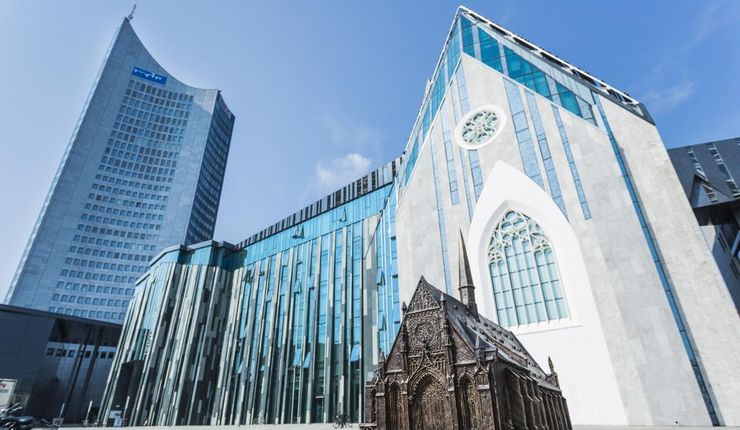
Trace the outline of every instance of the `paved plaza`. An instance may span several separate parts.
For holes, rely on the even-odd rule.
[[[127,430],[205,430],[216,427],[219,430],[288,430],[310,429],[311,430],[324,430],[333,429],[332,424],[286,424],[282,425],[258,425],[236,426],[177,426],[173,427],[169,426],[145,427],[127,427]],[[713,429],[713,427],[698,427],[680,426],[675,426],[573,426],[573,430],[671,430],[675,429],[680,430],[688,430]],[[86,430],[90,428],[81,427],[77,428],[71,427],[65,427],[65,430]],[[740,430],[740,427],[722,427],[727,430]],[[358,424],[353,424],[351,428],[358,429]]]

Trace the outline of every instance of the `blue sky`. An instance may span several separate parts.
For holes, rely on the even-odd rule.
[[[139,1],[133,26],[154,57],[177,78],[193,86],[222,89],[225,100],[237,117],[215,238],[235,243],[402,152],[421,100],[425,84],[435,65],[458,3],[450,1],[365,2],[233,1]],[[654,116],[666,144],[671,147],[740,135],[740,1],[721,1],[493,1],[465,2],[469,7],[643,101]],[[0,86],[0,195],[4,204],[0,213],[0,293],[5,294],[65,147],[114,31],[134,1],[55,1],[3,0],[0,4]]]

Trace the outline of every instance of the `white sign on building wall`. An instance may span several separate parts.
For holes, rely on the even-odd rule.
[[[4,410],[9,406],[14,390],[17,381],[13,379],[0,379],[0,410]]]

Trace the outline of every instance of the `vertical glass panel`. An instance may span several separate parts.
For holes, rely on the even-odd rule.
[[[487,32],[480,28],[478,28],[478,32],[480,44],[481,58],[482,62],[498,71],[503,73],[501,62],[501,58],[499,56],[499,48],[498,44],[494,38],[490,36]]]
[[[544,182],[540,172],[536,154],[529,129],[519,88],[516,84],[507,79],[504,82],[515,130],[520,154],[524,168],[525,174],[544,189]]]
[[[463,39],[463,51],[472,57],[475,57],[475,44],[473,34],[473,26],[472,22],[465,17],[460,15],[462,31]]]
[[[530,113],[533,123],[538,144],[545,169],[551,196],[554,201],[559,207],[563,213],[567,218],[567,213],[563,197],[562,196],[554,164],[552,160],[548,142],[537,104],[536,96],[531,91],[525,91]]]

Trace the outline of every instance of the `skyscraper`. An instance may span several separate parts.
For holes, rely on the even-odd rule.
[[[150,258],[163,247],[179,243],[195,243],[211,238],[214,230],[234,120],[219,91],[194,88],[175,79],[150,55],[133,30],[129,18],[125,18],[114,37],[52,183],[5,300],[13,305],[116,322],[121,322],[133,290],[133,283],[144,271]]]
[[[234,246],[215,242],[168,249],[153,260],[147,274],[138,280],[136,296],[129,309],[102,410],[122,410],[130,423],[150,425],[276,423],[330,421],[336,413],[346,413],[357,419],[364,395],[356,387],[372,376],[380,351],[388,353],[409,299],[422,276],[454,295],[461,283],[469,293],[469,279],[461,280],[457,267],[460,230],[465,237],[478,313],[513,332],[542,368],[552,356],[574,425],[740,425],[740,377],[732,364],[740,354],[740,320],[647,108],[631,96],[462,6],[455,16],[440,58],[434,69],[400,165],[372,173]],[[424,354],[408,356],[405,365],[418,371],[397,387],[419,401],[414,391],[428,375],[445,384],[458,384],[470,376],[461,370],[476,357],[454,356],[456,366],[445,366],[434,334],[421,325],[409,330],[409,337],[424,335],[431,346]],[[444,397],[451,409],[465,402],[448,386]],[[540,428],[536,419],[521,428]],[[435,304],[417,312],[435,312]]]

